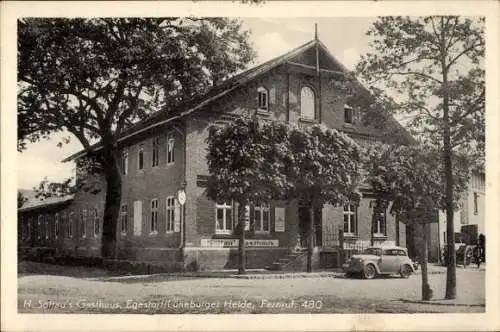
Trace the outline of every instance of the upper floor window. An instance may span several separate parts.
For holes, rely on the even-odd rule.
[[[122,153],[121,158],[121,168],[123,176],[128,174],[128,150],[124,150]]]
[[[349,124],[353,124],[353,108],[348,105],[345,105],[344,108],[344,123]]]
[[[315,119],[316,112],[315,109],[315,94],[312,88],[308,87],[309,86],[306,86],[302,87],[300,96],[301,118],[308,119]]]
[[[152,167],[154,167],[158,166],[159,162],[159,144],[160,146],[159,138],[155,138],[153,139],[152,154]]]
[[[126,234],[128,230],[128,208],[127,204],[122,204],[120,210],[120,222],[121,234]]]
[[[356,234],[356,225],[357,209],[356,205],[352,204],[345,204],[343,209],[344,225],[344,233],[352,235]]]
[[[268,109],[269,104],[268,91],[263,87],[259,87],[257,91],[258,93],[258,109],[267,111]]]
[[[171,164],[174,163],[174,144],[175,142],[174,138],[169,138],[167,144],[167,164]]]
[[[174,231],[175,208],[175,199],[173,196],[169,196],[166,200],[166,232],[170,232]]]
[[[151,202],[151,220],[150,227],[151,233],[157,233],[158,231],[158,199],[153,199]]]
[[[232,208],[231,204],[224,203],[218,204],[217,202],[216,207],[216,234],[229,234],[233,231]]]
[[[138,158],[137,156],[138,162],[138,170],[143,170],[144,168],[144,148],[141,144],[138,149]]]
[[[268,204],[263,204],[265,205],[255,206],[254,209],[254,230],[257,232],[269,232],[270,230],[270,225],[269,227],[270,219],[270,209]]]

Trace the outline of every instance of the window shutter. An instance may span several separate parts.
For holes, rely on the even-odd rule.
[[[197,228],[199,233],[203,235],[213,235],[215,232],[215,203],[207,198],[203,193],[197,200],[197,209],[196,213],[197,217]]]
[[[174,232],[180,232],[181,208],[182,208],[179,203],[177,199],[175,199],[174,202]]]
[[[271,104],[275,104],[276,102],[276,90],[275,88],[271,88],[269,91],[269,96],[268,103]]]
[[[285,208],[283,207],[275,207],[275,232],[285,232]]]
[[[133,235],[137,236],[141,235],[142,231],[142,201],[135,201],[134,204],[134,230]]]

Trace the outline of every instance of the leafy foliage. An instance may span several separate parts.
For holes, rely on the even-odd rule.
[[[471,159],[484,160],[484,113],[485,109],[484,56],[485,49],[484,26],[484,18],[473,19],[455,16],[414,17],[379,17],[366,34],[374,38],[370,44],[373,52],[365,55],[357,67],[358,73],[370,84],[384,84],[384,88],[391,88],[393,93],[398,95],[398,103],[392,106],[395,111],[412,116],[408,125],[424,144],[438,144],[442,147],[443,128],[445,124],[451,127],[451,147],[458,151],[474,154]],[[449,114],[449,121],[444,116],[445,106]]]
[[[83,146],[87,155],[95,159],[88,166],[101,168],[106,180],[106,196],[102,234],[102,256],[115,258],[116,227],[121,197],[121,182],[118,140],[125,131],[138,121],[143,120],[158,111],[168,112],[174,110],[181,103],[198,97],[220,81],[242,69],[253,59],[254,54],[248,41],[248,32],[242,30],[240,21],[223,18],[191,18],[93,18],[89,19],[43,18],[31,18],[18,20],[18,149],[22,150],[28,142],[34,142],[55,132],[66,131],[74,135]],[[91,147],[95,141],[103,148],[97,154]]]
[[[393,202],[392,213],[410,213],[420,205],[425,204],[430,208],[445,209],[445,186],[443,178],[443,165],[439,157],[439,151],[430,147],[418,146],[398,146],[378,144],[368,148],[363,167],[366,172],[366,181],[371,187],[379,201],[386,202]],[[454,179],[454,200],[456,208],[461,194],[466,190],[469,177],[469,166],[467,162],[467,158],[454,155],[455,162],[453,171]]]
[[[268,121],[262,123],[257,120],[241,117],[223,127],[211,126],[208,138],[208,162],[210,175],[208,195],[211,199],[262,202],[267,202],[271,200],[297,198],[310,200],[314,197],[322,202],[329,202],[335,204],[353,197],[359,180],[360,152],[359,148],[351,139],[335,130],[316,125],[304,128],[291,127],[283,123]]]

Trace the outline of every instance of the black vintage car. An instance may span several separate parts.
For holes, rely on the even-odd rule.
[[[470,245],[462,243],[455,244],[456,265],[462,265],[465,267],[471,264],[477,264],[477,259],[482,259],[482,255],[480,251],[482,249],[477,245]],[[445,266],[448,264],[447,259],[448,255],[447,254],[447,246],[444,246],[442,252],[441,263]]]

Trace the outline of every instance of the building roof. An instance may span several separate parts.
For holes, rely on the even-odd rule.
[[[304,44],[299,46],[284,54],[245,71],[225,80],[211,88],[207,93],[199,97],[185,102],[180,105],[176,106],[175,110],[167,109],[154,113],[150,117],[138,122],[124,132],[118,140],[119,142],[143,132],[167,123],[177,120],[198,110],[238,88],[248,83],[258,77],[283,64],[311,48],[318,46],[336,66],[342,70],[338,74],[347,73],[349,70],[331,54],[325,45],[319,39],[314,39]],[[83,156],[87,153],[84,149],[62,160],[65,162],[73,160]],[[352,131],[358,134],[371,135],[374,133],[367,129],[359,128]],[[102,148],[102,144],[97,143],[91,146],[94,151],[98,151]],[[397,121],[393,119],[401,127]]]
[[[68,195],[64,196],[54,196],[42,199],[40,199],[33,197],[29,198],[23,205],[22,207],[18,209],[18,212],[25,212],[45,207],[62,204],[73,200],[74,196],[72,195]]]

